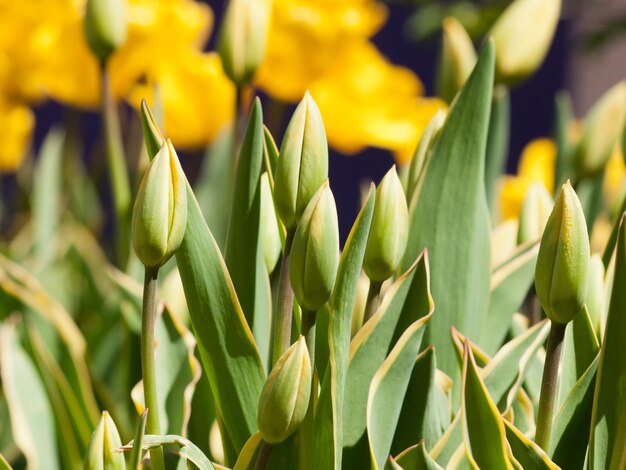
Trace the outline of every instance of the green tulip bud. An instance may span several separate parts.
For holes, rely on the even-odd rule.
[[[437,80],[438,82],[438,93],[440,97],[448,103],[451,103],[458,91],[462,88],[473,69],[477,60],[477,55],[472,41],[464,27],[454,17],[446,17],[443,23],[443,40]]]
[[[419,193],[420,184],[434,147],[442,130],[446,120],[447,114],[445,110],[441,109],[433,116],[425,128],[410,164],[409,172],[406,183],[406,197],[408,205],[412,204],[414,194]]]
[[[289,270],[290,278],[295,297],[301,307],[310,311],[316,311],[329,299],[333,289],[339,262],[339,238],[337,213],[334,198],[327,181],[325,182],[307,206],[297,227],[291,249]]]
[[[273,273],[281,254],[281,243],[279,229],[279,222],[275,212],[269,180],[267,173],[263,173],[261,177],[261,197],[260,218],[263,256],[266,268],[268,273]]]
[[[230,0],[223,19],[218,42],[218,49],[226,75],[237,85],[241,86],[250,82],[254,74],[264,58],[266,46],[270,12],[270,5],[268,0]]]
[[[291,229],[297,224],[305,208],[313,196],[328,177],[328,148],[324,127],[319,109],[310,94],[306,92],[304,97],[298,105],[286,130],[276,167],[275,176],[274,198],[277,212],[286,228]]]
[[[575,163],[580,176],[593,176],[602,171],[619,141],[626,119],[626,81],[622,81],[604,93],[591,109],[585,118],[582,136],[577,149]]]
[[[546,314],[554,322],[564,324],[572,320],[580,311],[585,303],[589,275],[590,249],[585,218],[579,199],[568,181],[562,187],[546,225],[540,245],[535,272],[535,284],[537,295]]]
[[[132,219],[132,235],[135,252],[145,266],[154,267],[160,267],[169,259],[180,245],[184,236],[187,219],[187,194],[186,179],[175,151],[170,141],[166,141],[152,161],[140,185],[135,202]]]
[[[145,99],[143,99],[141,103],[141,120],[145,143],[149,158],[152,159],[159,151],[163,145],[165,139],[158,126],[156,120]]]
[[[520,212],[517,241],[518,245],[530,241],[534,241],[540,239],[542,235],[548,219],[554,205],[552,198],[543,184],[537,182],[532,184],[529,188],[525,196]]]
[[[363,267],[370,280],[380,282],[390,277],[397,268],[404,254],[408,238],[408,210],[405,196],[394,165],[387,173],[380,183],[376,193],[374,211],[372,220],[363,263]]]
[[[495,42],[496,60],[496,74],[499,82],[508,83],[518,82],[535,72],[543,62],[547,54],[556,30],[560,14],[561,0],[515,0],[506,9],[496,21],[491,32]]]
[[[86,9],[84,19],[84,25],[87,41],[93,53],[103,62],[107,60],[109,56],[125,42],[127,34],[126,11],[126,4],[125,0],[87,0]]]
[[[265,441],[269,443],[279,443],[285,440],[298,429],[305,417],[309,402],[311,389],[312,371],[309,355],[304,336],[300,336],[298,340],[282,354],[274,366],[262,390],[259,402],[257,421],[260,433]]]
[[[93,434],[86,454],[83,468],[86,470],[100,470],[104,469],[117,470],[122,470],[126,468],[124,454],[116,451],[122,447],[121,439],[114,422],[107,411],[103,411],[99,422]]]
[[[586,303],[588,312],[594,329],[598,338],[602,337],[601,333],[605,309],[605,290],[604,281],[605,271],[601,256],[595,254],[591,256],[589,274],[589,284]]]

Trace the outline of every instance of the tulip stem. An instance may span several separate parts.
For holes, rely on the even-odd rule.
[[[110,175],[116,226],[116,252],[118,265],[123,267],[128,260],[129,252],[129,227],[131,198],[128,173],[120,129],[119,117],[117,113],[116,105],[111,92],[109,78],[103,64],[102,69],[102,110],[103,128],[106,145],[106,152]]]
[[[154,350],[155,346],[156,300],[156,291],[158,271],[158,267],[146,267],[145,272],[142,311],[141,350],[141,358],[143,382],[144,402],[149,411],[147,418],[147,434],[160,435],[159,412],[157,396],[157,390],[155,360]],[[151,468],[158,470],[164,470],[163,450],[159,447],[150,450]]]
[[[267,468],[271,455],[273,449],[272,445],[265,441],[262,441],[260,449],[257,458],[254,469],[257,470],[264,470]]]
[[[274,329],[272,359],[272,364],[276,364],[281,355],[288,349],[291,343],[291,328],[293,312],[293,298],[294,296],[289,276],[289,262],[291,247],[294,235],[294,229],[287,230],[284,251],[281,263],[277,296],[277,308]]]
[[[536,429],[535,440],[536,444],[547,452],[549,451],[550,439],[551,435],[554,409],[554,401],[557,383],[560,358],[563,341],[566,329],[566,324],[551,322],[551,327],[548,342],[544,367],[541,387]]]
[[[368,292],[363,321],[364,325],[374,314],[377,310],[380,304],[379,298],[381,289],[383,282],[379,281],[370,280],[370,283]]]
[[[317,384],[315,368],[316,311],[302,309],[301,326],[301,333],[305,338],[306,343],[310,359],[312,372],[311,391],[307,412],[300,428],[300,469],[304,470],[309,469],[313,469],[315,429],[315,411],[317,399]]]

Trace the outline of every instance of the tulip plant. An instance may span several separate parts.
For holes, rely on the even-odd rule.
[[[574,135],[568,106],[557,100],[555,194],[540,183],[528,184],[516,221],[499,219],[497,192],[507,153],[509,88],[535,72],[547,53],[559,17],[560,0],[515,0],[495,23],[490,36],[478,51],[458,21],[446,19],[438,78],[441,96],[451,105],[433,115],[409,164],[391,168],[377,184],[371,183],[345,243],[341,247],[334,193],[339,186],[328,177],[329,155],[323,115],[308,91],[294,110],[279,147],[264,123],[261,99],[252,99],[250,84],[264,53],[263,31],[269,21],[254,0],[230,0],[219,39],[226,71],[237,87],[237,122],[226,140],[215,142],[199,178],[185,173],[172,143],[145,100],[140,109],[145,158],[135,173],[120,157],[119,121],[105,91],[103,111],[116,235],[114,249],[106,254],[78,216],[60,213],[66,190],[61,177],[64,133],[54,128],[45,140],[34,174],[32,220],[0,256],[0,469],[268,469],[624,469],[626,465],[626,204],[623,192],[616,208],[603,206],[603,172],[614,151],[626,153],[626,83],[617,84],[598,101]],[[104,65],[124,33],[114,22],[116,1],[91,0],[87,12],[88,39]],[[128,178],[137,173],[137,190],[131,191]],[[124,203],[125,194],[133,193],[134,205]],[[603,217],[609,230],[596,229]]]

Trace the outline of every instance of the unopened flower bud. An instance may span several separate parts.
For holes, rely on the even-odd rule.
[[[472,41],[464,27],[454,17],[446,17],[443,23],[443,41],[438,73],[438,95],[447,102],[451,103],[458,91],[462,88],[473,69],[477,60],[477,55]]]
[[[145,174],[138,191],[133,211],[132,224],[132,238],[136,254],[145,266],[154,267],[160,267],[172,256],[181,243],[184,236],[187,219],[187,196],[186,179],[175,151],[170,141],[166,141],[152,161]]]
[[[269,443],[279,443],[285,440],[298,429],[305,417],[309,402],[311,389],[312,371],[309,354],[304,337],[300,336],[298,340],[282,354],[271,371],[260,396],[257,420],[259,430],[264,440]]]
[[[314,196],[305,210],[295,232],[291,250],[289,270],[290,278],[295,297],[301,307],[310,311],[317,311],[330,297],[335,282],[339,259],[339,238],[337,213],[334,198],[327,181]]]
[[[369,278],[373,281],[384,281],[396,270],[405,252],[408,236],[408,210],[405,195],[394,165],[383,178],[376,192],[374,211],[372,220],[363,263],[363,267]]]
[[[603,169],[619,142],[626,118],[626,81],[622,81],[604,93],[591,109],[587,115],[584,122],[582,136],[576,152],[576,166],[580,176],[593,176],[599,173]]]
[[[102,469],[119,470],[124,470],[126,467],[124,454],[116,451],[122,447],[121,439],[114,422],[107,411],[103,411],[101,418],[93,434],[85,457],[84,466],[84,470],[98,470]]]
[[[226,75],[238,86],[248,84],[264,58],[266,46],[270,11],[269,0],[230,0],[226,9],[219,36],[218,49]]]
[[[87,0],[84,21],[85,32],[88,44],[94,54],[102,61],[106,61],[109,56],[125,42],[127,33],[126,12],[126,4],[125,0]]]
[[[279,229],[279,222],[276,215],[273,202],[269,180],[267,173],[261,174],[261,197],[260,218],[263,256],[266,268],[268,273],[272,273],[275,268],[281,253],[281,243]]]
[[[285,133],[276,167],[274,195],[277,212],[286,228],[291,229],[296,225],[305,208],[313,196],[328,177],[328,149],[326,136],[319,108],[309,93],[307,92],[295,111]]]
[[[578,197],[568,181],[562,187],[549,218],[540,244],[535,273],[535,284],[537,295],[547,316],[554,322],[564,324],[570,321],[581,311],[586,299],[589,271],[590,248],[584,214]]]
[[[540,240],[554,204],[552,198],[543,184],[536,182],[531,184],[525,195],[520,212],[518,231],[517,243],[522,244],[529,241]]]
[[[143,99],[141,103],[141,120],[144,139],[149,158],[152,159],[159,151],[163,145],[165,139],[158,126],[156,120],[145,99]]]
[[[547,54],[556,30],[560,14],[561,0],[515,0],[504,11],[494,24],[491,33],[495,41],[497,81],[505,83],[515,83],[525,78],[535,72],[543,62]]]

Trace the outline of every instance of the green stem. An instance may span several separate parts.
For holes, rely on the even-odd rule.
[[[272,356],[272,364],[276,364],[281,355],[287,350],[291,343],[291,328],[293,312],[293,296],[294,296],[289,277],[289,261],[292,242],[294,234],[294,230],[292,229],[287,231],[284,252],[282,258],[280,270],[277,298],[277,308],[274,329]]]
[[[535,438],[535,442],[543,449],[547,452],[549,451],[550,439],[551,435],[554,409],[554,401],[557,383],[559,363],[566,325],[552,322],[547,348],[541,387]]]
[[[317,399],[317,383],[315,369],[315,349],[316,327],[316,312],[304,309],[303,308],[301,320],[301,333],[305,338],[310,359],[312,371],[311,393],[306,415],[299,431],[300,445],[299,444],[300,470],[315,469],[314,462],[315,416],[315,411]]]
[[[377,310],[380,304],[379,297],[383,281],[376,281],[370,280],[370,284],[364,313],[363,324],[365,324],[374,314]]]
[[[142,312],[141,353],[144,399],[145,406],[149,409],[147,420],[147,430],[150,435],[161,435],[160,431],[155,362],[154,350],[155,346],[156,300],[156,292],[158,268],[145,267],[145,273]],[[151,468],[158,470],[164,470],[163,449],[158,447],[150,450],[151,462]]]
[[[102,70],[102,106],[103,128],[105,137],[107,158],[111,181],[116,224],[116,253],[119,266],[125,266],[129,255],[129,249],[130,233],[129,229],[131,198],[128,173],[122,141],[120,128],[119,117],[117,113],[116,104],[111,93],[109,78],[103,65]]]
[[[268,464],[271,456],[272,450],[272,445],[264,441],[262,441],[258,456],[255,465],[254,470],[266,470]]]

